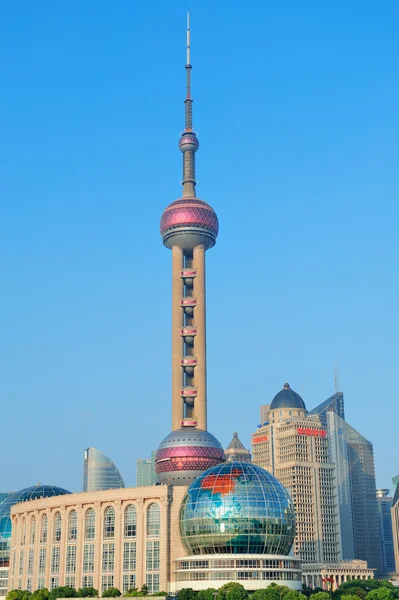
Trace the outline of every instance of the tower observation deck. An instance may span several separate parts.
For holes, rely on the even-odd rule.
[[[181,197],[170,204],[164,211],[161,219],[160,230],[164,245],[172,250],[172,432],[161,444],[157,452],[156,467],[160,482],[176,485],[187,485],[204,470],[224,460],[224,453],[220,444],[207,430],[206,338],[205,251],[215,245],[219,227],[217,215],[210,205],[196,197],[195,155],[199,147],[199,141],[193,129],[192,116],[191,77],[191,42],[190,21],[188,13],[187,20],[185,127],[179,141],[179,148],[183,155],[183,192]]]

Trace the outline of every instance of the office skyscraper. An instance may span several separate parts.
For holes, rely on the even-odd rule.
[[[329,460],[327,433],[320,420],[316,415],[309,417],[303,399],[286,384],[283,389],[274,397],[269,410],[269,423],[260,425],[252,437],[252,462],[271,472],[290,490],[296,513],[296,535],[294,543],[294,553],[307,563],[335,562],[341,560],[340,531],[340,523],[337,494],[335,482],[335,465]]]
[[[83,488],[83,492],[90,492],[115,488],[124,488],[125,486],[121,474],[109,457],[95,448],[90,447],[85,450],[84,457],[84,465]]]
[[[345,421],[344,396],[342,392],[338,392],[309,412],[310,416],[317,416],[326,428],[329,445],[330,460],[335,464],[341,528],[342,555],[344,560],[357,559],[365,560],[370,568],[376,569],[377,574],[381,574],[381,556],[377,506],[373,448],[372,443],[358,432]]]
[[[397,482],[392,503],[391,512],[392,525],[393,541],[394,550],[395,566],[395,571],[399,573],[399,480],[397,475],[393,480],[394,483]]]
[[[347,423],[347,428],[349,459],[349,470],[351,487],[354,543],[355,558],[366,560],[369,567],[376,569],[377,573],[381,573],[381,557],[376,492],[373,444]]]
[[[150,459],[138,459],[136,462],[136,486],[140,487],[147,486],[155,485],[157,482],[157,477],[155,467],[155,461],[156,451],[152,451]]]
[[[217,215],[210,205],[196,197],[195,155],[199,147],[199,142],[193,129],[192,116],[190,40],[190,28],[188,22],[187,37],[185,127],[179,142],[179,148],[183,154],[183,186],[182,197],[170,204],[165,210],[161,219],[160,230],[164,245],[172,251],[172,431],[160,444],[156,458],[156,468],[159,482],[174,485],[187,485],[206,469],[224,461],[224,452],[219,442],[207,431],[206,336],[205,252],[215,245],[219,227]]]
[[[395,572],[395,565],[393,541],[392,520],[391,513],[392,497],[389,497],[389,489],[377,489],[377,506],[380,535],[381,549],[381,569],[382,573],[386,574]]]

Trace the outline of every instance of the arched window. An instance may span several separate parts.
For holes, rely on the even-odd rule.
[[[40,541],[41,543],[45,543],[47,542],[48,534],[48,519],[46,514],[44,514],[42,518],[41,527],[41,532]]]
[[[104,532],[103,537],[106,538],[114,538],[115,526],[115,512],[114,507],[110,506],[106,508],[104,515]]]
[[[61,538],[62,528],[62,520],[61,513],[57,512],[54,517],[53,526],[53,542],[60,542]]]
[[[147,537],[158,537],[160,533],[160,509],[158,504],[152,502],[147,510]]]
[[[36,536],[36,520],[34,516],[33,516],[31,520],[30,531],[30,544],[32,544],[32,546],[35,542]]]
[[[68,536],[68,541],[76,541],[77,537],[77,514],[76,510],[72,510],[69,514]]]
[[[134,505],[129,505],[125,510],[124,537],[136,537],[136,509]]]
[[[85,520],[85,538],[86,540],[90,540],[95,538],[95,521],[96,517],[94,508],[89,508],[86,513]]]

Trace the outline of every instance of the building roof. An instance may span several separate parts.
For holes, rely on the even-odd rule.
[[[247,450],[240,440],[237,432],[234,432],[233,437],[231,441],[227,447],[225,451],[226,458],[228,461],[241,460],[239,461],[251,462],[251,455],[248,449]]]
[[[289,408],[294,408],[306,410],[305,404],[302,398],[296,392],[291,389],[289,384],[285,382],[283,389],[277,393],[272,402],[270,406],[270,410],[282,409]]]
[[[338,414],[342,419],[345,419],[344,402],[343,392],[337,392],[310,411],[309,415],[315,414],[320,415],[326,412],[334,412]]]

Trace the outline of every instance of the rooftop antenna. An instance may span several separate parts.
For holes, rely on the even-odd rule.
[[[338,364],[336,363],[334,371],[334,379],[335,393],[337,394],[340,390],[339,373],[338,368]]]

